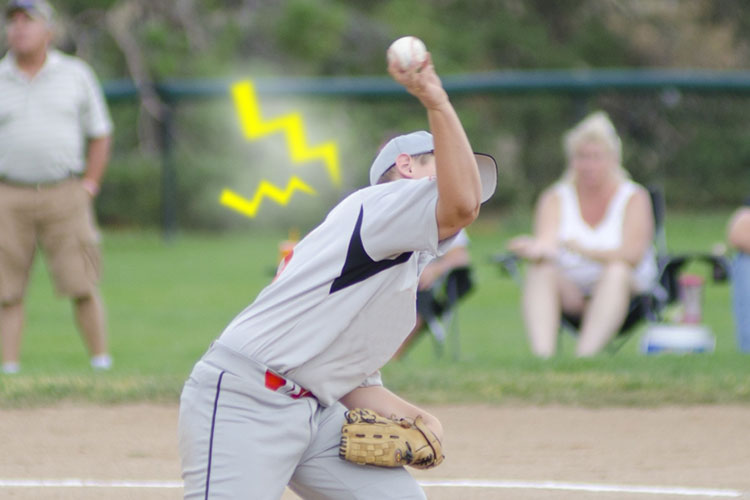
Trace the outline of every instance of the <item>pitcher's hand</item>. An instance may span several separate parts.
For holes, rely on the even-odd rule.
[[[390,62],[388,66],[388,70],[394,80],[403,85],[407,91],[419,99],[425,108],[430,109],[437,109],[449,102],[448,96],[444,89],[440,80],[435,71],[432,61],[431,55],[428,51],[426,59],[421,63],[414,61],[406,69],[402,69],[394,57]]]

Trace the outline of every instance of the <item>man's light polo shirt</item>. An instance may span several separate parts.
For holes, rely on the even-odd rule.
[[[0,177],[11,181],[27,183],[52,182],[82,172],[85,167],[86,139],[108,136],[112,131],[112,123],[101,88],[91,68],[80,59],[55,51],[49,51],[43,68],[30,80],[18,67],[12,54],[8,53],[0,62]]]

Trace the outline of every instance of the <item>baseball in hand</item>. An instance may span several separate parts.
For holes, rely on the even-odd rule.
[[[404,36],[394,41],[387,50],[388,63],[395,59],[401,69],[405,70],[415,61],[420,64],[424,62],[427,56],[426,46],[419,38],[412,36]]]

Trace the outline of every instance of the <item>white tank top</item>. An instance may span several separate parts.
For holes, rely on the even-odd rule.
[[[558,241],[576,240],[583,248],[594,250],[613,250],[622,246],[623,226],[627,203],[636,191],[636,183],[626,180],[621,183],[609,204],[605,214],[600,223],[592,227],[582,217],[576,190],[572,183],[559,183],[555,189],[560,202],[560,222],[558,232]],[[583,288],[586,293],[590,293],[602,270],[601,263],[582,257],[577,253],[561,250],[557,261],[567,276]],[[653,248],[650,247],[633,273],[637,292],[646,291],[652,287],[657,277],[657,268]]]

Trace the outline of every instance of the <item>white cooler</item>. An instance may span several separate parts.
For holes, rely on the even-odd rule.
[[[675,353],[679,354],[712,352],[715,348],[716,340],[710,329],[706,325],[698,324],[653,324],[648,326],[641,340],[641,351],[646,354]]]

